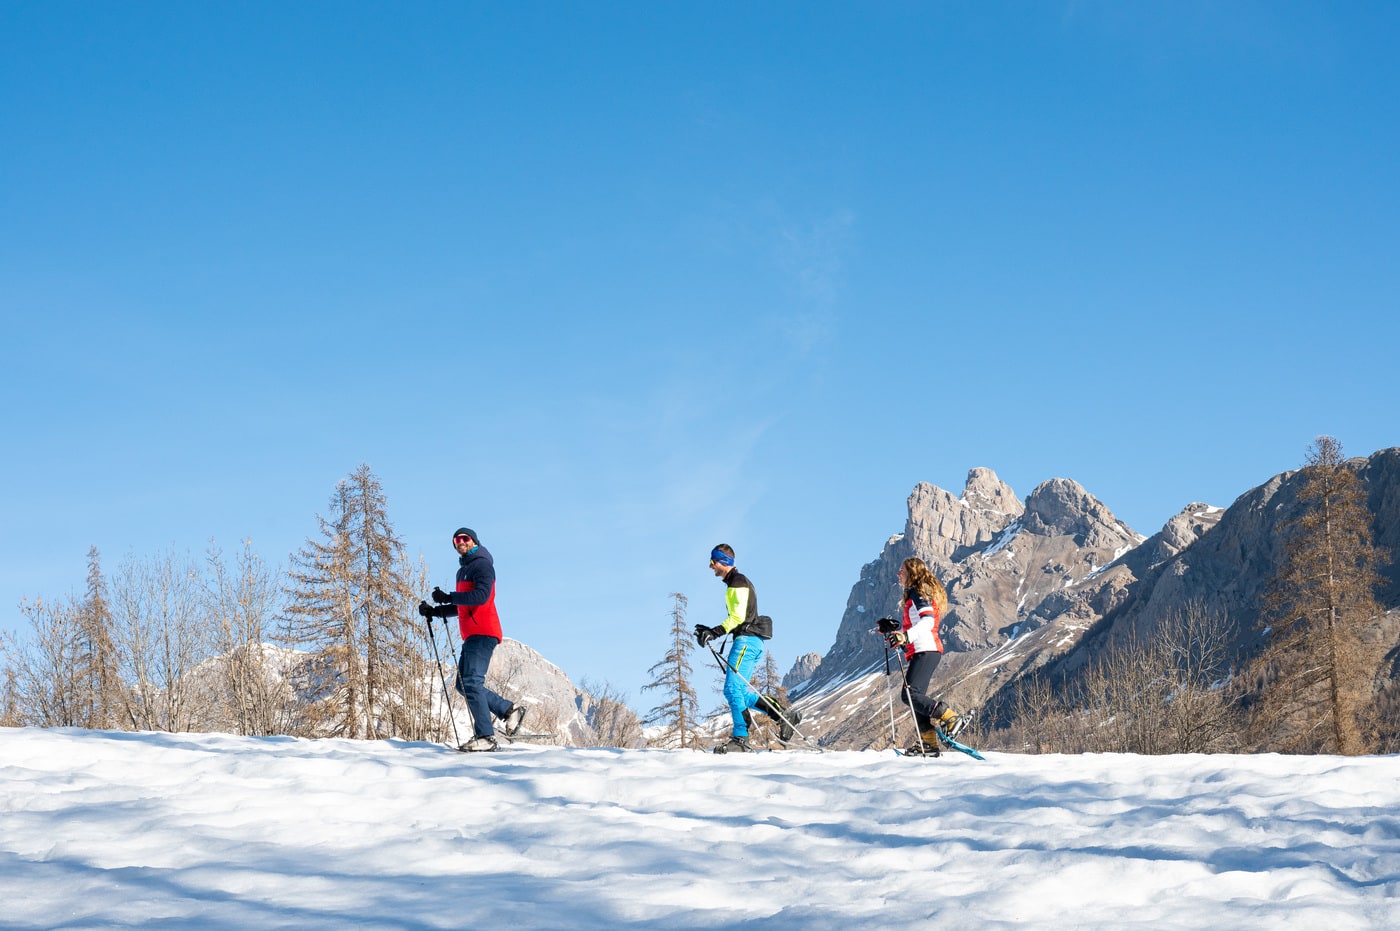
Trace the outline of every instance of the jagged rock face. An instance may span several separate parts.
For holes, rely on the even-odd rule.
[[[951,563],[968,550],[985,543],[1023,512],[1023,507],[1011,488],[1001,481],[990,469],[976,468],[969,472],[963,495],[959,498],[926,482],[916,485],[907,502],[908,517],[902,537],[907,550],[900,560],[914,554],[930,563]]]
[[[900,595],[895,577],[901,561],[912,554],[924,558],[949,589],[950,611],[943,628],[948,649],[939,676],[971,683],[964,689],[979,701],[1015,676],[1073,648],[1083,634],[1129,599],[1139,574],[1123,558],[1146,545],[1141,555],[1160,563],[1199,537],[1221,512],[1197,505],[1184,511],[1148,542],[1117,519],[1109,509],[1074,481],[1058,478],[1040,484],[1023,503],[988,469],[974,469],[961,498],[922,482],[911,494],[905,532],[889,539],[878,559],[862,568],[860,580],[853,588],[834,644],[813,675],[792,692],[813,714],[813,729],[829,724],[831,738],[858,747],[869,732],[841,723],[839,713],[825,713],[826,696],[838,696],[843,706],[887,703],[884,642],[869,631],[880,616],[898,616]]]
[[[1361,464],[1357,474],[1368,494],[1368,505],[1375,518],[1373,525],[1373,542],[1388,552],[1389,566],[1380,594],[1383,605],[1400,605],[1400,447],[1379,451]]]
[[[884,641],[871,631],[881,616],[898,616],[901,593],[896,578],[900,564],[910,556],[922,557],[945,580],[956,560],[988,544],[1024,511],[1013,491],[988,468],[970,470],[962,498],[927,483],[918,483],[907,500],[908,515],[903,533],[890,538],[877,559],[861,568],[860,581],[853,587],[833,646],[801,690],[808,691],[879,663],[883,667]]]
[[[791,689],[811,678],[821,664],[822,660],[822,655],[814,652],[802,655],[795,661],[792,667],[782,680],[782,686],[786,689]]]

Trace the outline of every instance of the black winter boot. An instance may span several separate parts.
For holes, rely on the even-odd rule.
[[[789,742],[794,735],[795,725],[801,723],[802,718],[800,713],[790,705],[784,705],[774,696],[761,696],[755,707],[779,723],[779,740],[784,743]]]

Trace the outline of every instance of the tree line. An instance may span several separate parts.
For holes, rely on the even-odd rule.
[[[433,686],[438,676],[415,609],[418,593],[427,589],[426,565],[409,559],[389,520],[383,486],[365,464],[335,486],[326,517],[317,517],[319,532],[293,555],[286,573],[271,568],[247,541],[232,558],[212,542],[202,560],[170,552],[147,558],[127,557],[109,577],[95,547],[87,555],[87,583],[83,595],[20,605],[29,627],[26,637],[8,633],[0,641],[0,723],[11,726],[63,726],[128,730],[217,731],[249,735],[337,736],[359,738],[441,739],[448,721]]]
[[[231,557],[212,542],[201,560],[172,551],[145,558],[129,556],[109,575],[95,546],[88,551],[86,588],[80,596],[24,602],[19,609],[29,625],[25,634],[0,633],[0,725],[367,739],[447,740],[452,732],[448,711],[456,656],[427,639],[416,605],[429,584],[425,563],[409,559],[390,521],[382,483],[364,464],[335,486],[326,515],[316,517],[318,529],[279,571],[268,564],[247,541]],[[677,592],[668,673],[651,686],[679,690],[648,722],[677,713],[679,725],[660,727],[659,746],[699,746],[701,718],[686,653],[694,645],[684,627],[686,598]],[[615,687],[589,684],[582,707],[589,728],[563,739],[594,746],[646,747],[641,722]],[[524,673],[519,660],[504,657],[487,676],[496,690]],[[561,709],[534,707],[532,728],[562,732]],[[771,656],[757,683],[770,693],[781,688]]]

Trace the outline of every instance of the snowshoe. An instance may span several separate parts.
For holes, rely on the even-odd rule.
[[[713,752],[718,754],[731,753],[742,753],[753,752],[753,749],[746,737],[732,736],[727,742],[713,748]]]

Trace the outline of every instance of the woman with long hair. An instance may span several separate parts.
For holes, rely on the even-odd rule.
[[[928,695],[929,684],[945,650],[939,629],[949,607],[946,590],[922,559],[911,557],[904,561],[898,573],[898,580],[903,589],[901,629],[886,635],[890,647],[903,647],[907,663],[902,698],[912,708],[919,731],[919,740],[908,752],[922,754],[938,753],[937,727],[949,738],[956,738],[967,722],[941,700]]]

